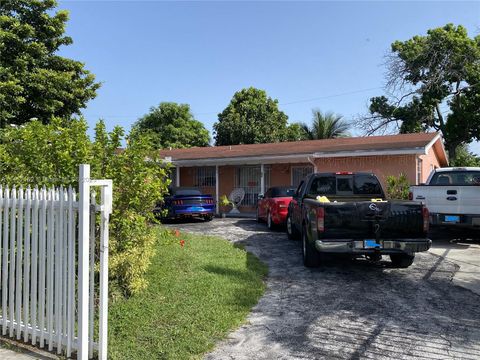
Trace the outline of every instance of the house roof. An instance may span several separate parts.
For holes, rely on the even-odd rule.
[[[441,143],[440,133],[416,133],[412,134],[406,134],[379,136],[339,138],[332,139],[257,144],[205,147],[198,147],[183,149],[160,150],[161,156],[179,164],[192,165],[197,161],[210,163],[219,162],[225,163],[229,160],[250,160],[258,158],[304,157],[308,156],[315,157],[355,156],[375,155],[379,153],[401,154],[414,153],[423,154],[438,141]],[[440,146],[443,151],[446,160],[445,150]]]

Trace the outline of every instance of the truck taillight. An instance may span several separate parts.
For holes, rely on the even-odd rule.
[[[324,232],[325,228],[325,211],[323,207],[318,207],[317,210],[317,231],[320,232]]]
[[[411,200],[413,200],[413,193],[411,190],[408,195],[408,199]]]
[[[429,228],[429,211],[427,207],[423,206],[422,210],[423,218],[423,230],[424,232],[428,232]]]

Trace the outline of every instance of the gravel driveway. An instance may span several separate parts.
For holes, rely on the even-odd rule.
[[[428,252],[418,254],[413,265],[407,269],[390,268],[388,261],[378,264],[356,261],[341,260],[318,269],[307,269],[302,266],[300,243],[289,241],[284,232],[269,232],[264,225],[249,219],[216,219],[209,223],[199,222],[168,225],[185,231],[220,236],[234,242],[242,244],[269,266],[266,293],[252,311],[245,325],[235,331],[211,353],[206,355],[206,359],[415,359],[480,359],[480,296],[452,284],[451,280],[458,266]]]

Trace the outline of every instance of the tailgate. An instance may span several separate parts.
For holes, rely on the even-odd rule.
[[[480,187],[478,186],[430,186],[425,186],[413,187],[413,200],[423,201],[431,213],[456,214],[480,214]]]
[[[330,203],[324,204],[325,212],[325,231],[319,235],[322,238],[337,239],[389,239],[420,238],[425,236],[423,230],[423,224],[422,205],[417,202],[409,201],[378,202],[362,201],[364,202],[344,203]]]

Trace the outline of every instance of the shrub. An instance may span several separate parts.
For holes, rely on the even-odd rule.
[[[126,148],[122,151],[118,151],[124,136],[123,128],[115,127],[111,133],[106,131],[105,124],[101,121],[96,125],[94,141],[90,140],[86,132],[87,126],[84,120],[67,120],[54,119],[48,126],[35,120],[22,127],[3,129],[0,133],[0,183],[12,185],[33,186],[78,186],[78,165],[84,163],[91,164],[91,178],[109,178],[113,180],[113,210],[110,226],[110,275],[113,289],[119,289],[125,294],[135,293],[147,286],[144,276],[153,255],[156,236],[153,229],[149,224],[154,221],[152,210],[156,202],[160,200],[166,192],[169,181],[167,177],[168,168],[162,162],[157,152],[149,147],[150,141],[144,134],[126,138]]]
[[[410,185],[408,180],[405,174],[401,174],[397,177],[392,175],[386,178],[387,188],[387,197],[390,199],[402,199],[407,200],[409,195],[409,191]]]

